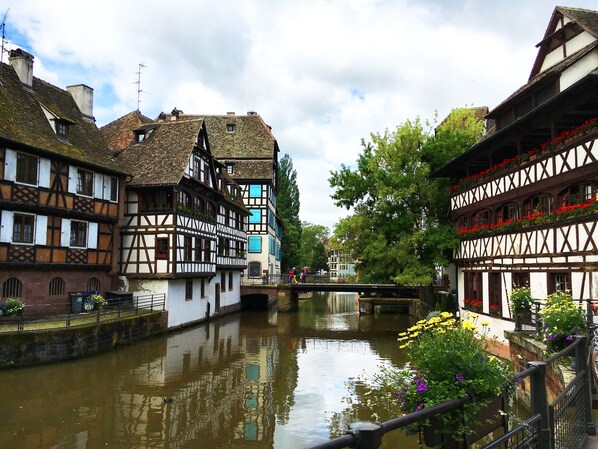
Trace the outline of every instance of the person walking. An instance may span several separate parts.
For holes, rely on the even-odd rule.
[[[293,283],[294,269],[295,268],[293,268],[289,270],[288,277],[289,284]]]

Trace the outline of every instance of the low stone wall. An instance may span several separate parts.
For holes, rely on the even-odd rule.
[[[542,361],[547,359],[546,348],[546,344],[534,339],[531,335],[521,332],[505,331],[505,336],[509,342],[510,358],[513,364],[514,373],[520,372],[528,367],[527,362],[536,361]],[[548,365],[547,368],[546,383],[549,400],[552,401],[575,376],[574,372],[569,368],[560,363],[556,362]],[[529,400],[529,377],[519,384],[519,393],[527,400]]]
[[[100,352],[110,350],[121,344],[126,344],[152,336],[161,334],[167,331],[167,312],[154,312],[154,313],[122,318],[118,321],[112,322],[104,322],[76,327],[36,331],[1,333],[0,338],[0,368],[19,367],[56,362],[80,358]]]

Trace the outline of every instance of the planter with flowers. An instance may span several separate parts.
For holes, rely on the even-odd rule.
[[[467,442],[472,442],[504,424],[503,407],[494,401],[511,390],[510,365],[486,353],[487,346],[485,336],[476,332],[477,325],[473,322],[466,320],[460,324],[450,313],[444,312],[442,314],[420,322],[399,335],[399,341],[408,354],[410,369],[402,370],[384,369],[374,377],[377,388],[373,391],[382,396],[393,397],[400,414],[408,414],[457,398],[469,396],[474,399],[458,409],[442,413],[423,423],[425,444],[461,447]],[[488,322],[482,322],[483,330],[487,330]],[[419,430],[418,426],[407,429],[412,432]]]
[[[567,346],[574,340],[574,336],[585,334],[586,322],[585,314],[582,308],[582,303],[575,303],[570,294],[564,292],[552,293],[547,298],[547,304],[540,311],[540,315],[543,325],[542,333],[543,339],[547,346],[548,352],[557,352],[563,349]]]
[[[12,317],[16,316],[20,316],[25,308],[25,304],[21,300],[17,298],[6,298],[4,304],[0,304],[0,316]]]
[[[476,312],[482,312],[482,309],[483,305],[482,300],[476,299],[472,299],[464,298],[464,308],[471,311]]]
[[[531,324],[531,313],[533,302],[530,289],[527,287],[520,287],[512,290],[509,295],[512,314],[515,318],[515,331],[522,331],[522,324]]]
[[[103,296],[98,293],[93,293],[83,299],[83,310],[87,312],[96,310],[100,310],[104,308],[106,304],[106,301]]]

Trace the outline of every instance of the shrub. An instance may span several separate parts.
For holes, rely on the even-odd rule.
[[[98,293],[94,293],[84,298],[83,303],[83,307],[85,311],[90,311],[95,310],[102,309],[106,306],[106,301],[103,296]]]
[[[6,298],[4,307],[0,311],[0,315],[11,316],[16,316],[20,314],[25,309],[25,305],[22,301],[17,298]]]
[[[512,290],[509,295],[513,315],[521,314],[527,311],[531,310],[531,306],[533,301],[529,287],[520,287]]]
[[[548,296],[546,305],[540,311],[540,316],[543,323],[543,339],[547,346],[549,352],[557,352],[565,347],[572,342],[575,335],[585,335],[586,319],[581,303],[578,304],[574,303],[570,294],[560,292]]]

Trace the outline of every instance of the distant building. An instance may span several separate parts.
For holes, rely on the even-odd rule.
[[[438,171],[437,175],[451,177],[451,216],[462,240],[456,256],[459,306],[488,314],[494,334],[502,338],[502,330],[513,328],[508,294],[514,287],[529,286],[533,297],[541,299],[554,292],[569,291],[576,298],[595,299],[598,295],[598,12],[576,8],[556,7],[540,42],[528,82],[487,114],[486,119],[494,121],[494,129],[478,143]]]
[[[213,156],[224,164],[227,174],[241,186],[244,204],[249,211],[248,226],[248,248],[247,257],[248,267],[244,275],[248,278],[260,278],[265,274],[280,275],[282,226],[277,214],[278,170],[278,157],[279,149],[277,141],[270,128],[256,112],[250,112],[246,115],[237,115],[233,112],[220,116],[206,116],[205,121]]]
[[[341,280],[355,276],[355,260],[347,253],[346,253],[341,249],[330,249],[328,252],[328,264],[330,271],[329,271],[331,280]]]

